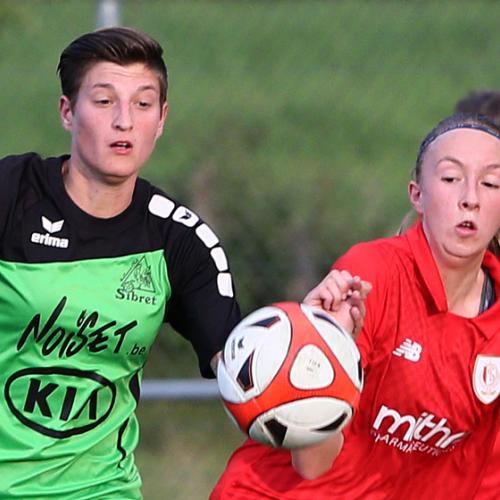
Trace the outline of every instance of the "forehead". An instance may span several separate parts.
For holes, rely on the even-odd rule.
[[[485,166],[488,165],[500,164],[500,139],[482,130],[462,128],[449,131],[439,136],[429,145],[428,150],[424,158],[424,163],[428,162],[435,163],[446,157],[452,158],[464,164],[477,164]]]
[[[119,88],[129,88],[133,89],[150,88],[159,92],[160,86],[159,77],[156,72],[143,63],[135,63],[124,65],[103,61],[92,65],[86,72],[82,82],[82,88],[90,89],[94,88],[105,87],[118,89]]]

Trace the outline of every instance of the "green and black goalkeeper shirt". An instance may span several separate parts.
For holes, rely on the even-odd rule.
[[[142,179],[137,181],[131,205],[122,213],[110,219],[96,218],[80,210],[66,194],[60,169],[66,157],[43,159],[32,153],[0,160],[0,387],[2,394],[0,409],[0,499],[139,499],[140,478],[133,461],[133,451],[138,441],[138,427],[134,413],[139,397],[142,370],[152,344],[162,323],[167,322],[191,342],[198,356],[201,374],[211,376],[210,359],[221,348],[229,332],[239,319],[239,310],[233,295],[233,287],[226,257],[216,235],[197,215]]]

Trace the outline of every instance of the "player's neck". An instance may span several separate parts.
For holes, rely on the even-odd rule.
[[[105,182],[101,179],[86,175],[68,161],[63,164],[62,171],[63,183],[67,193],[74,203],[82,210],[90,215],[100,218],[111,218],[123,212],[131,203],[135,185],[136,177],[129,178],[121,182]]]
[[[449,311],[460,316],[467,317],[474,317],[478,315],[479,311],[482,290],[485,277],[485,272],[479,267],[475,266],[466,272],[462,269],[447,270],[442,273],[443,283],[447,299]]]

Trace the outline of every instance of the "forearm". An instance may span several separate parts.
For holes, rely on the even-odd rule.
[[[339,454],[342,448],[344,440],[342,432],[340,432],[330,438],[316,445],[295,449],[291,451],[292,460],[292,464],[297,473],[305,479],[311,480],[316,478],[328,471]]]
[[[222,352],[220,351],[213,356],[210,362],[210,366],[215,376],[216,374],[217,376],[217,369],[218,363],[222,355]]]

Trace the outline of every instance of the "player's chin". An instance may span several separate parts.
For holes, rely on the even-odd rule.
[[[140,169],[136,163],[124,164],[126,165],[115,164],[106,169],[101,172],[101,178],[106,184],[111,185],[119,185],[132,179],[136,179],[139,173]]]

